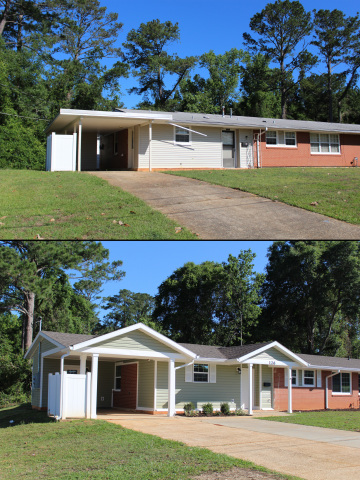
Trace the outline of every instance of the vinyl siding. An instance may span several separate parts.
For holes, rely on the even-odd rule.
[[[138,164],[138,168],[149,168],[149,152],[148,148],[149,140],[149,128],[148,126],[144,126],[139,128],[139,141],[138,139],[139,150],[138,159],[139,157]]]
[[[263,361],[267,362],[270,361],[275,361],[287,363],[288,362],[292,360],[281,352],[274,348],[272,348],[268,350],[257,355],[253,357],[252,356],[250,361],[248,362]]]
[[[272,369],[266,365],[262,365],[262,384],[261,389],[262,387],[261,398],[261,403],[260,407],[261,409],[266,408],[272,408],[272,396],[273,380]],[[270,387],[265,387],[263,386],[264,382],[272,384],[271,385]]]
[[[38,374],[40,376],[44,373],[40,371],[41,365],[39,361],[39,344],[41,341],[41,348],[40,352],[41,354],[53,349],[56,348],[56,345],[46,339],[39,337],[37,345],[34,351],[33,360],[33,366],[32,370],[33,376]],[[40,407],[40,388],[32,388],[31,397],[31,403],[35,406]],[[47,388],[46,390],[46,403],[41,406],[47,406]],[[39,377],[39,381],[38,385],[40,385],[40,379]],[[44,398],[44,389],[43,391],[43,400]],[[45,363],[45,357],[44,359],[44,365]],[[46,382],[47,384],[47,377]],[[44,369],[45,372],[45,366]]]
[[[253,402],[255,406],[260,406],[260,383],[259,385],[260,379],[260,366],[258,365],[254,365],[254,398]]]
[[[196,408],[202,409],[202,404],[212,402],[214,409],[220,409],[220,404],[224,402],[228,402],[231,408],[240,408],[240,377],[237,372],[235,366],[229,366],[217,365],[216,370],[216,383],[201,383],[185,382],[185,367],[176,371],[176,409],[181,410],[186,402],[193,402]],[[157,383],[157,396],[156,409],[168,409],[168,394],[167,390],[168,378],[168,364],[165,362],[158,362]],[[182,364],[176,364],[177,367]]]
[[[111,405],[112,389],[114,388],[114,362],[99,361],[98,368],[98,379],[97,402],[97,407],[100,408],[104,407],[108,408],[112,406]],[[102,402],[101,397],[105,398]]]
[[[100,342],[93,346],[94,348],[96,347],[116,349],[127,349],[151,352],[174,353],[175,351],[166,345],[151,337],[141,332],[137,331],[130,332],[131,333],[114,338],[108,340],[103,342]]]
[[[57,372],[60,372],[60,359],[56,359],[44,358],[43,365],[44,370],[43,373],[43,378],[42,401],[42,407],[46,407],[47,406],[48,396],[48,377],[49,373],[53,374]]]
[[[139,360],[138,395],[138,408],[154,408],[154,371],[155,361]]]
[[[39,407],[40,405],[40,389],[38,388],[32,388],[31,395],[31,404],[34,406]]]
[[[238,132],[239,138],[240,164],[240,168],[253,168],[253,130],[239,130]],[[244,143],[248,143],[248,147],[244,147],[240,144]]]

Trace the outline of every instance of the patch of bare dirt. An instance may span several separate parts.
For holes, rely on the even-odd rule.
[[[232,469],[224,472],[212,472],[204,473],[200,475],[192,478],[194,480],[278,480],[283,477],[269,473],[252,470],[253,469],[237,468],[236,467]]]

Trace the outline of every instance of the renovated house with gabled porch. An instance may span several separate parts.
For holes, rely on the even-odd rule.
[[[359,408],[359,386],[360,360],[299,354],[295,354],[276,341],[259,344],[227,347],[177,343],[142,323],[138,323],[100,336],[71,334],[56,332],[40,331],[24,357],[32,361],[32,406],[58,418],[96,418],[98,410],[102,408],[114,408],[131,411],[172,416],[183,411],[183,405],[191,401],[199,411],[204,403],[211,402],[215,409],[220,409],[220,403],[227,402],[232,410],[244,409],[251,415],[254,410],[306,410],[332,408]]]

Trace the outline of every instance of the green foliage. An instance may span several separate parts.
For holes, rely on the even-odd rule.
[[[213,406],[213,404],[209,402],[210,403],[203,404],[202,408],[202,412],[207,416],[211,416],[212,415],[214,411]]]
[[[139,79],[139,87],[132,88],[130,92],[144,95],[144,99],[146,103],[152,101],[156,109],[166,109],[167,102],[170,101],[181,80],[185,78],[191,68],[193,68],[197,61],[196,57],[179,58],[176,54],[171,54],[164,49],[172,43],[179,40],[180,35],[178,23],[174,24],[169,21],[162,23],[157,19],[146,23],[142,23],[137,30],[132,29],[127,36],[127,42],[123,45],[126,51],[124,58],[134,70],[132,72],[135,77]],[[172,86],[167,87],[165,83],[170,74],[175,80]]]
[[[244,416],[248,415],[247,412],[242,409],[238,409],[235,411],[235,415],[238,416]]]
[[[191,402],[187,403],[183,406],[185,416],[193,416],[195,412],[195,405]]]
[[[228,403],[226,402],[220,404],[220,409],[221,413],[225,415],[229,415],[230,413],[230,407]]]

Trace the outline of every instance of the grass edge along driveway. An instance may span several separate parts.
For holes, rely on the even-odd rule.
[[[360,199],[360,168],[340,168],[285,167],[283,168],[212,170],[162,171],[164,173],[192,178],[214,184],[237,189],[314,212],[319,213],[340,220],[355,224],[360,224],[360,213],[359,209]]]
[[[334,411],[328,410],[330,411],[321,411],[299,412],[287,416],[271,417],[259,417],[260,420],[265,420],[286,423],[303,425],[334,429],[357,432],[360,432],[360,410]]]
[[[0,458],[0,480],[17,480],[26,477],[27,480],[43,479],[50,480],[96,480],[134,480],[184,480],[203,473],[224,472],[236,468],[269,473],[271,479],[295,479],[299,477],[277,474],[262,467],[258,467],[250,462],[215,453],[203,448],[189,447],[179,442],[161,439],[160,437],[133,431],[101,420],[73,420],[61,422],[50,422],[45,412],[32,411],[28,404],[9,409],[0,410],[0,444],[2,444],[2,454]],[[14,426],[9,426],[9,418],[14,420]]]
[[[50,172],[23,170],[0,170],[0,239],[84,239],[149,240],[172,239],[181,240],[198,238],[194,234],[147,205],[144,201],[116,187],[110,186],[107,181],[83,172]]]

